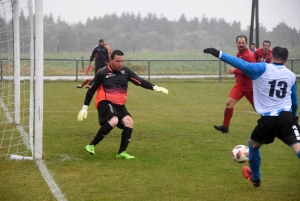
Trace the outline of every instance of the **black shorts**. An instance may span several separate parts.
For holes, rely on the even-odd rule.
[[[99,69],[100,69],[107,66],[107,64],[97,60],[95,60],[95,76]]]
[[[131,116],[129,112],[127,110],[125,106],[126,105],[118,105],[114,104],[109,101],[103,100],[105,101],[100,101],[98,105],[98,119],[100,126],[101,126],[111,119],[113,116],[117,116],[118,118],[118,122],[117,127],[123,130],[124,126],[122,123],[122,119],[126,116],[128,115]]]
[[[273,142],[275,138],[276,137],[288,145],[291,145],[295,143],[299,143],[300,141],[299,130],[299,125],[298,125],[296,117],[294,116],[292,112],[288,112],[284,111],[279,114],[279,116],[263,116],[257,121],[258,123],[251,135],[251,139],[261,144],[269,144]]]

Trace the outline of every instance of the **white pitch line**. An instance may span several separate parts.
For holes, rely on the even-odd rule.
[[[257,114],[257,112],[253,111],[245,111],[246,113]]]
[[[55,198],[59,201],[67,201],[67,199],[65,198],[57,184],[55,182],[48,170],[44,162],[44,160],[40,160],[36,159],[35,161],[42,175],[48,186],[52,192]],[[20,133],[24,142],[24,143],[29,151],[30,149],[30,143],[28,138],[28,134],[21,125],[16,125],[17,129]],[[13,119],[9,113],[7,108],[1,98],[0,99],[0,106],[4,111],[6,117],[9,121],[9,123],[13,123]]]
[[[55,198],[59,201],[65,201],[67,200],[62,193],[60,189],[50,174],[44,162],[44,160],[40,160],[36,159],[36,164],[37,164],[42,175],[48,185],[48,186],[52,192]]]

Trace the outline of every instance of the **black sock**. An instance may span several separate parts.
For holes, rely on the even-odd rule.
[[[120,148],[118,152],[118,154],[119,154],[126,150],[131,139],[132,130],[133,130],[132,128],[124,127],[122,134]]]
[[[98,144],[113,128],[107,121],[99,130],[93,140],[90,144],[90,145],[94,145],[94,146]]]

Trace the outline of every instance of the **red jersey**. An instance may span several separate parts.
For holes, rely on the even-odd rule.
[[[252,82],[251,78],[250,78],[245,74],[241,71],[237,69],[235,69],[234,72],[233,72],[236,78],[236,83],[241,87],[245,89],[246,88],[252,88]],[[236,55],[237,57],[242,59],[248,62],[254,63],[255,62],[255,58],[253,53],[247,48],[242,52],[237,52]]]
[[[262,62],[271,63],[272,56],[271,58],[271,56],[272,50],[270,50],[266,53],[265,54],[263,48],[260,48],[256,50],[254,54],[256,61],[257,62]]]
[[[105,41],[103,43],[106,48],[107,48],[109,56],[109,58],[112,52],[111,49],[107,44]]]

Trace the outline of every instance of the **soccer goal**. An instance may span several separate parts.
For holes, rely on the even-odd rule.
[[[43,119],[43,0],[0,0],[0,88],[1,92],[0,99],[0,160],[11,159],[42,159]]]

